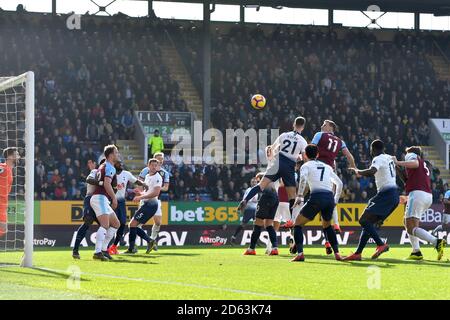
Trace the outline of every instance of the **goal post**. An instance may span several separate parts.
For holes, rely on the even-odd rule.
[[[6,218],[6,234],[0,240],[0,251],[12,251],[23,250],[23,256],[20,266],[25,267],[33,267],[34,225],[34,163],[35,133],[35,96],[34,92],[35,86],[34,73],[30,71],[18,76],[6,77],[0,77],[0,150],[10,147],[17,147],[22,159],[13,170],[13,179],[11,193],[8,194],[8,204]]]

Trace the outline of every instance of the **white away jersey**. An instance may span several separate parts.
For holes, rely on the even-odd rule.
[[[91,184],[87,183],[86,190],[86,196],[91,196],[94,192],[96,188],[96,186]],[[98,169],[94,169],[89,173],[88,178],[96,179],[96,176]]]
[[[257,194],[247,202],[247,206],[249,206],[256,207],[258,200],[258,194]],[[245,199],[245,198],[252,188],[250,187],[248,188],[247,188],[244,194],[243,199]]]
[[[129,171],[124,170],[119,174],[117,176],[117,189],[116,196],[118,200],[124,200],[126,195],[126,189],[129,181],[134,184],[137,180]]]
[[[311,160],[303,164],[300,171],[300,188],[304,188],[304,184],[307,182],[311,193],[318,192],[328,191],[333,192],[333,184],[336,185],[335,199],[339,199],[341,194],[343,185],[341,180],[334,172],[332,167],[320,161],[316,160]]]
[[[283,133],[276,140],[275,144],[278,142],[280,146],[279,149],[279,153],[286,157],[295,162],[298,158],[301,153],[303,153],[307,145],[306,140],[298,133],[294,131]]]
[[[155,187],[162,187],[163,183],[163,179],[159,173],[157,171],[156,173],[152,175],[148,174],[146,175],[145,180],[145,184],[147,184],[149,188],[147,192],[145,194],[151,193]],[[146,199],[145,202],[150,201],[158,200],[158,196],[154,196],[156,197],[150,199]]]
[[[395,164],[393,160],[391,155],[386,154],[382,154],[373,158],[371,167],[377,168],[377,172],[375,174],[375,180],[378,192],[394,187],[396,187],[396,175]]]

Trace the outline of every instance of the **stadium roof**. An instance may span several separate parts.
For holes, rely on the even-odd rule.
[[[433,13],[437,15],[450,15],[450,0],[211,0],[210,2],[215,4],[236,5],[255,5],[273,7],[280,6],[284,7],[297,8],[325,9],[342,10],[370,11],[368,7],[375,8],[379,8],[381,12],[406,12]],[[169,2],[176,2],[203,3],[206,1],[200,0],[163,0]]]

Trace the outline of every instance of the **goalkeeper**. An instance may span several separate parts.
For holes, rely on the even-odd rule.
[[[3,158],[5,159],[5,163],[0,163],[0,239],[7,233],[7,216],[8,200],[8,196],[11,191],[13,180],[13,175],[12,170],[20,159],[20,155],[16,148],[10,147],[3,150]]]

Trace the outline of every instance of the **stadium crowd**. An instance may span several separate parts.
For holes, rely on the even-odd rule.
[[[280,128],[281,132],[290,130],[292,119],[299,114],[308,119],[304,135],[309,142],[325,118],[332,119],[340,126],[336,134],[343,138],[361,169],[370,165],[369,144],[376,137],[383,139],[388,147],[387,152],[400,158],[405,146],[427,144],[429,130],[426,119],[449,115],[449,83],[438,80],[426,57],[432,37],[399,32],[393,42],[379,42],[372,33],[352,30],[326,31],[311,27],[275,27],[272,33],[264,33],[260,27],[236,27],[224,34],[217,32],[213,37],[212,76],[212,124],[217,129]],[[137,19],[132,22],[126,19],[88,20],[80,31],[69,31],[58,17],[30,18],[26,14],[2,17],[0,39],[4,64],[0,65],[0,74],[17,74],[34,69],[36,76],[36,199],[82,199],[87,160],[98,160],[100,146],[122,139],[133,139],[134,122],[133,110],[187,111],[186,103],[180,98],[180,88],[161,61],[160,45],[166,29],[175,41],[196,86],[201,88],[201,29],[197,27],[181,27],[173,22]],[[175,200],[202,200],[239,201],[251,178],[260,168],[255,165],[184,165],[180,166],[170,165],[171,186],[168,197]],[[338,162],[338,172],[344,183],[342,201],[363,202],[375,194],[374,184],[369,178],[357,179],[346,170],[346,162],[342,157]],[[262,112],[251,109],[248,102],[253,93],[265,94],[268,107]],[[434,200],[438,201],[446,187],[435,167],[432,175]]]
[[[405,147],[412,145],[427,145],[429,132],[427,119],[433,117],[444,117],[449,114],[449,83],[438,80],[425,55],[431,51],[433,37],[426,35],[416,35],[410,32],[398,32],[392,42],[379,42],[371,32],[346,30],[342,33],[323,31],[319,28],[279,26],[271,33],[265,33],[260,27],[248,28],[237,26],[225,34],[218,34],[213,38],[212,77],[212,120],[214,127],[224,130],[228,128],[278,128],[282,131],[290,130],[293,118],[298,115],[306,116],[307,124],[304,135],[309,142],[325,119],[333,119],[339,126],[336,134],[344,139],[360,168],[370,166],[369,144],[373,139],[380,138],[386,142],[387,152],[401,158]],[[201,86],[201,29],[196,27],[172,29],[176,42],[182,44],[187,66],[193,73],[197,86]],[[338,172],[344,183],[343,201],[365,201],[375,194],[375,187],[369,178],[357,179],[347,171],[345,157],[338,159]],[[268,106],[263,112],[249,109],[248,101],[254,93],[264,93]],[[434,167],[432,175],[434,200],[438,201],[446,187],[439,175],[439,169]],[[235,172],[236,186],[248,181],[249,177]]]
[[[1,20],[0,46],[4,63],[0,65],[0,75],[17,75],[32,69],[35,73],[36,121],[36,145],[35,149],[36,161],[35,195],[38,200],[50,199],[61,200],[82,198],[87,169],[86,164],[89,159],[97,161],[102,146],[120,139],[133,139],[134,127],[133,110],[169,110],[186,111],[186,103],[180,98],[178,84],[170,78],[167,69],[161,62],[161,53],[158,45],[162,34],[158,24],[131,24],[127,21],[114,19],[102,20],[96,24],[86,21],[80,33],[66,28],[64,18],[36,17],[25,15],[5,15]]]

